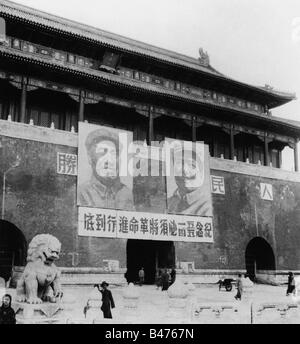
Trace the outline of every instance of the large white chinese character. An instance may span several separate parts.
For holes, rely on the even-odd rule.
[[[273,200],[273,194],[272,185],[270,184],[260,183],[260,191],[261,199],[266,200],[274,201]]]
[[[63,174],[76,176],[77,174],[77,155],[70,154],[64,153],[59,153],[58,151],[57,156],[57,173],[59,174]]]
[[[216,176],[211,176],[211,181],[212,193],[217,194],[225,194],[225,188],[224,177]]]

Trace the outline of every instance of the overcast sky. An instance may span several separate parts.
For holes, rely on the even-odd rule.
[[[272,111],[273,115],[300,121],[300,0],[83,0],[14,0],[16,2],[125,36],[197,58],[200,46],[208,52],[212,66],[222,73],[240,81],[260,86],[267,84],[284,91],[295,92],[299,99]],[[286,156],[285,165],[289,170],[290,156]]]

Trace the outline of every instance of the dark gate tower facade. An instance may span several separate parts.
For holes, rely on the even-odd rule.
[[[300,123],[271,115],[271,110],[294,100],[296,95],[275,90],[269,86],[257,87],[225,77],[211,66],[208,54],[201,48],[197,59],[153,46],[3,0],[0,5],[0,156],[2,224],[9,223],[20,231],[20,257],[26,244],[38,233],[51,233],[62,242],[63,253],[60,262],[64,269],[64,278],[71,283],[71,276],[84,280],[87,273],[108,274],[109,281],[124,282],[124,274],[129,268],[134,276],[143,264],[151,284],[157,269],[176,267],[179,276],[189,273],[193,281],[217,281],[219,275],[234,275],[239,271],[278,278],[288,270],[300,270],[299,244],[300,182],[297,145],[300,135]],[[142,142],[139,152],[133,151],[135,167],[140,170],[147,159],[141,152],[145,148],[154,153],[151,162],[158,167],[159,174],[138,173],[128,178],[123,176],[100,175],[103,153],[113,147],[117,156],[122,156],[131,143]],[[164,175],[165,161],[160,155],[165,142],[171,142],[171,172],[176,170],[177,144],[193,143],[200,149],[187,160],[199,171],[197,187],[189,185],[184,178]],[[294,149],[294,171],[283,171],[282,166],[282,150],[288,146]],[[20,271],[24,263],[21,257],[13,265],[12,271]],[[125,135],[129,143],[114,146],[119,139]],[[120,172],[123,159],[117,165],[105,168]]]

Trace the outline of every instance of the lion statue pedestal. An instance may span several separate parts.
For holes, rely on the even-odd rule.
[[[54,263],[59,257],[61,249],[61,244],[57,238],[49,234],[41,234],[34,237],[30,243],[28,248],[27,259],[27,264],[21,277],[17,284],[16,301],[13,305],[15,309],[18,323],[52,323],[60,321],[63,316],[64,307],[61,301],[63,295],[60,282],[60,272]]]
[[[13,304],[13,308],[15,309],[17,322],[19,324],[44,324],[65,323],[64,309],[64,305],[57,303],[54,304],[46,302],[41,304],[30,304],[17,302]]]

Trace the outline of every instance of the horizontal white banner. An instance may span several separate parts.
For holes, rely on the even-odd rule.
[[[120,211],[116,210],[79,207],[79,219],[78,223],[79,231],[79,236],[111,238],[137,239],[144,240],[170,241],[193,242],[200,242],[213,243],[213,226],[211,217],[185,216],[180,215],[158,214],[135,212]]]

